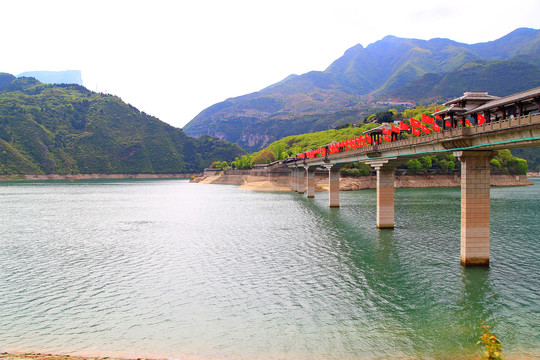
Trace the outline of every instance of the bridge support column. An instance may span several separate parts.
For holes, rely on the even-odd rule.
[[[473,265],[489,265],[490,241],[490,161],[493,155],[493,151],[459,151],[453,153],[461,162],[461,254],[460,258],[461,264],[466,266]]]
[[[291,183],[291,187],[294,192],[296,192],[298,191],[298,187],[297,174],[298,176],[297,168],[291,168],[290,171],[291,171],[290,175],[291,177],[290,181]]]
[[[394,167],[381,167],[377,169],[377,228],[394,228]]]
[[[306,185],[305,173],[305,169],[303,167],[299,167],[298,169],[297,167],[298,175],[298,179],[297,177],[298,183],[298,193],[300,194],[304,194]]]
[[[340,170],[343,166],[339,164],[333,164],[331,165],[325,165],[329,172],[329,186],[328,190],[329,194],[329,207],[339,207],[340,205],[339,188],[340,190]]]
[[[376,220],[378,228],[394,229],[394,176],[395,166],[388,164],[389,160],[395,160],[393,159],[388,160],[380,161],[374,161],[366,162],[376,170],[377,174],[377,212]]]
[[[314,198],[315,194],[315,173],[316,167],[311,167],[307,166],[305,167],[307,179],[306,184],[307,182],[307,188],[306,190],[307,194],[307,198]]]

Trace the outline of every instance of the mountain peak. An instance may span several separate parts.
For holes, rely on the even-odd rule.
[[[531,83],[540,82],[540,30],[523,28],[516,30],[502,38],[488,43],[471,45],[444,38],[434,38],[429,40],[402,38],[390,35],[365,47],[358,43],[348,49],[323,72],[316,71],[288,78],[257,93],[245,95],[201,113],[183,128],[187,134],[198,135],[206,132],[237,143],[249,150],[258,150],[268,143],[285,136],[313,131],[325,130],[349,122],[356,122],[373,109],[372,99],[399,91],[400,100],[432,101],[447,96],[455,97],[466,91],[496,89],[503,96],[506,91],[515,92],[529,87]],[[413,83],[421,79],[423,90]],[[459,83],[444,74],[452,74],[454,79],[461,79]],[[499,80],[503,77],[508,80],[503,85]],[[441,81],[445,81],[445,86],[438,86]]]

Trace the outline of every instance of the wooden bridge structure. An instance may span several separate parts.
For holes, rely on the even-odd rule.
[[[501,149],[540,146],[540,87],[525,92],[512,95],[504,98],[482,96],[488,93],[465,93],[463,97],[451,101],[448,108],[435,114],[455,125],[458,117],[470,116],[473,122],[483,115],[486,120],[482,125],[451,127],[429,135],[368,146],[348,151],[331,154],[327,152],[322,156],[311,158],[306,157],[290,159],[287,163],[291,188],[298,193],[306,193],[308,198],[313,198],[315,194],[315,169],[323,167],[329,171],[329,207],[339,207],[339,180],[340,169],[352,162],[363,162],[373,167],[377,174],[377,212],[376,216],[378,228],[394,228],[394,173],[396,166],[406,163],[410,159],[428,155],[452,153],[461,161],[461,265],[488,265],[490,244],[490,159]]]

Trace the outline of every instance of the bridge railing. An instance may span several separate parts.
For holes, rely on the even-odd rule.
[[[504,119],[496,122],[485,123],[481,125],[466,127],[451,128],[440,132],[435,132],[431,134],[392,142],[365,147],[347,152],[348,155],[364,154],[405,147],[427,144],[444,140],[449,140],[482,133],[486,133],[530,125],[540,124],[540,113],[535,113],[524,116]],[[333,154],[327,154],[325,158],[330,160],[334,159],[338,159],[344,156],[344,153],[337,153]],[[303,163],[307,163],[321,161],[320,157],[315,159],[303,159]]]
[[[535,113],[524,116],[504,119],[496,122],[486,123],[471,128],[474,134],[484,132],[494,131],[506,129],[516,127],[529,125],[536,124],[540,123],[540,113]]]
[[[376,150],[382,150],[391,149],[396,147],[411,146],[429,143],[444,139],[448,139],[487,132],[496,131],[540,123],[540,113],[536,113],[514,118],[509,118],[494,122],[468,127],[453,128],[423,136],[401,140],[393,142],[375,145]]]

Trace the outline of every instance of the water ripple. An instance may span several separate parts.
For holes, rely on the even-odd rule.
[[[325,193],[307,201],[296,194],[249,193],[232,187],[191,184],[180,181],[90,181],[75,183],[23,183],[0,187],[0,234],[0,341],[0,351],[17,349],[56,353],[239,359],[318,359],[457,358],[474,354],[478,327],[485,319],[505,338],[505,347],[513,353],[538,352],[540,344],[529,342],[539,324],[540,255],[534,241],[538,232],[538,184],[529,188],[492,190],[492,264],[489,269],[464,269],[459,266],[459,189],[400,189],[396,191],[396,230],[379,232],[374,225],[375,198],[373,190],[342,194],[342,208],[329,210]],[[512,221],[522,213],[530,213],[529,220]]]

